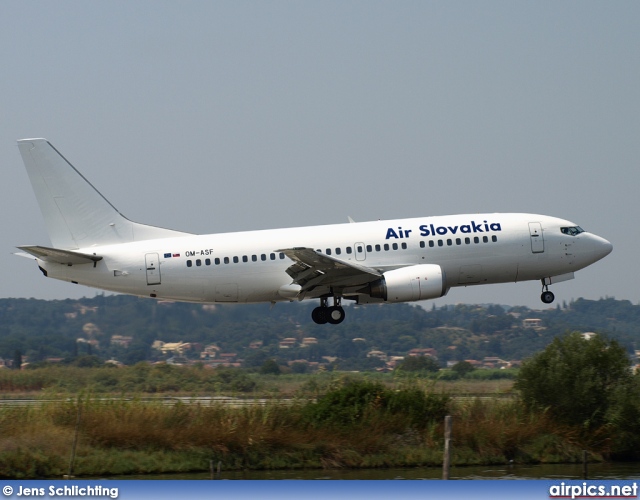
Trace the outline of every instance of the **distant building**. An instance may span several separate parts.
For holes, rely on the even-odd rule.
[[[367,358],[377,358],[383,361],[387,361],[388,356],[387,355],[387,354],[381,351],[375,350],[371,351],[367,353]]]
[[[395,369],[395,367],[403,361],[404,361],[405,357],[403,356],[390,356],[387,361],[385,366],[391,370]]]
[[[93,323],[87,323],[83,325],[82,329],[84,333],[88,336],[92,336],[100,333],[100,329]]]
[[[408,356],[413,356],[417,357],[422,356],[426,356],[431,357],[437,359],[437,352],[435,349],[431,348],[414,348],[409,351]]]
[[[176,354],[182,356],[187,349],[188,351],[192,347],[190,343],[176,342],[166,343],[162,341],[157,340],[152,344],[152,348],[159,350],[164,354]]]
[[[200,359],[212,359],[216,358],[220,350],[218,346],[214,344],[211,344],[206,346],[202,352],[200,352]]]
[[[76,307],[79,311],[81,315],[84,315],[88,313],[93,313],[97,312],[98,308],[98,306],[92,306],[76,305]]]
[[[542,319],[536,318],[527,318],[522,321],[522,324],[523,328],[538,330],[541,330],[546,328],[542,325]]]
[[[110,343],[113,345],[121,346],[127,349],[133,340],[133,337],[129,336],[116,335],[112,335]]]
[[[98,348],[100,347],[99,342],[98,340],[92,339],[78,338],[77,337],[76,342],[80,344],[81,343],[87,344],[93,347]]]
[[[286,338],[279,342],[279,348],[282,349],[292,348],[295,347],[298,342],[297,339],[293,338]]]
[[[508,368],[511,366],[510,362],[501,359],[497,357],[485,357],[482,362],[482,366],[486,368],[499,368],[503,369]]]

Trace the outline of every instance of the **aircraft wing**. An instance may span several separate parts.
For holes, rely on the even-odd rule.
[[[323,254],[311,248],[298,247],[278,250],[278,252],[282,252],[295,262],[295,263],[285,270],[293,280],[302,287],[302,291],[307,291],[317,286],[350,286],[363,285],[375,281],[383,275],[376,270],[371,268]]]
[[[51,262],[66,265],[93,263],[100,261],[103,257],[95,255],[86,254],[78,252],[39,246],[19,246],[18,248],[46,262]]]

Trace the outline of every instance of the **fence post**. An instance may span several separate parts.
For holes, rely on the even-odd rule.
[[[449,474],[451,461],[451,445],[452,423],[452,417],[448,415],[449,416],[445,416],[444,448],[443,473],[442,480],[450,480]]]
[[[77,406],[78,404],[77,413],[77,418],[75,427],[74,436],[69,464],[68,473],[67,478],[71,479],[73,476],[73,471],[75,460],[76,451],[80,426],[81,422],[82,404],[82,400],[80,395],[77,400]]]

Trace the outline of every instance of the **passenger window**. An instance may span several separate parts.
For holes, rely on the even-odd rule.
[[[202,264],[201,260],[199,259],[198,259],[194,262],[196,262],[196,266],[201,266]]]
[[[340,255],[341,254],[341,250],[340,248],[336,248],[335,251],[336,255]]]
[[[192,267],[192,262],[191,260],[187,260],[186,263],[187,267]]]
[[[207,266],[211,265],[211,260],[212,259],[208,258],[206,260],[205,258],[205,263]]]
[[[434,241],[432,240],[430,240],[429,243],[429,247],[433,248],[435,245]]]
[[[474,237],[474,243],[478,244],[480,242],[479,237],[475,236],[477,237]]]
[[[261,259],[262,261],[266,261],[267,259],[266,254],[261,254]]]
[[[492,240],[493,242],[497,242],[497,237],[496,235],[492,235]]]
[[[456,245],[461,245],[462,243],[460,238],[456,238]]]
[[[398,250],[398,245],[397,243],[393,243],[392,246],[393,250]]]
[[[327,254],[325,255],[331,255],[332,253],[331,249],[329,248],[327,248],[325,253]]]
[[[483,241],[484,243],[488,243],[489,240],[487,236],[483,236]]]
[[[272,260],[276,260],[276,255],[275,253],[271,253],[270,255],[270,259]]]
[[[401,244],[401,248],[403,249],[407,249],[407,244],[408,243],[404,242]]]
[[[248,258],[246,255],[242,257],[242,261],[245,263],[248,262]]]
[[[368,245],[366,246],[367,252],[372,252],[372,247],[371,245]]]
[[[447,239],[447,244],[448,246],[452,246],[453,243],[451,239]]]
[[[257,261],[257,255],[253,254],[252,257],[252,261],[255,262]]]
[[[352,251],[351,247],[346,247],[346,252],[347,254],[351,254],[352,252]]]
[[[215,265],[220,265],[220,258],[215,258],[214,261]]]
[[[465,237],[465,244],[470,244],[471,242],[470,238],[469,237]]]
[[[279,253],[279,257],[281,260],[285,259],[285,254],[282,252]]]
[[[239,261],[239,258],[236,256],[233,257],[233,262],[236,263],[240,262]]]
[[[438,246],[441,247],[443,246],[443,240],[438,240]]]
[[[375,250],[378,252],[381,251],[381,246],[380,244],[376,244],[375,246]]]
[[[424,241],[420,241],[420,248],[425,248],[425,243]]]
[[[385,251],[389,251],[390,247],[389,244],[384,244],[384,249]]]
[[[230,262],[229,257],[224,257],[224,262],[225,264],[229,264]]]

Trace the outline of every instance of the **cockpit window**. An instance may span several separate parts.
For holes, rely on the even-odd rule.
[[[560,229],[563,234],[572,235],[570,236],[575,236],[585,231],[580,227],[578,226],[574,226],[572,227],[561,227]]]

